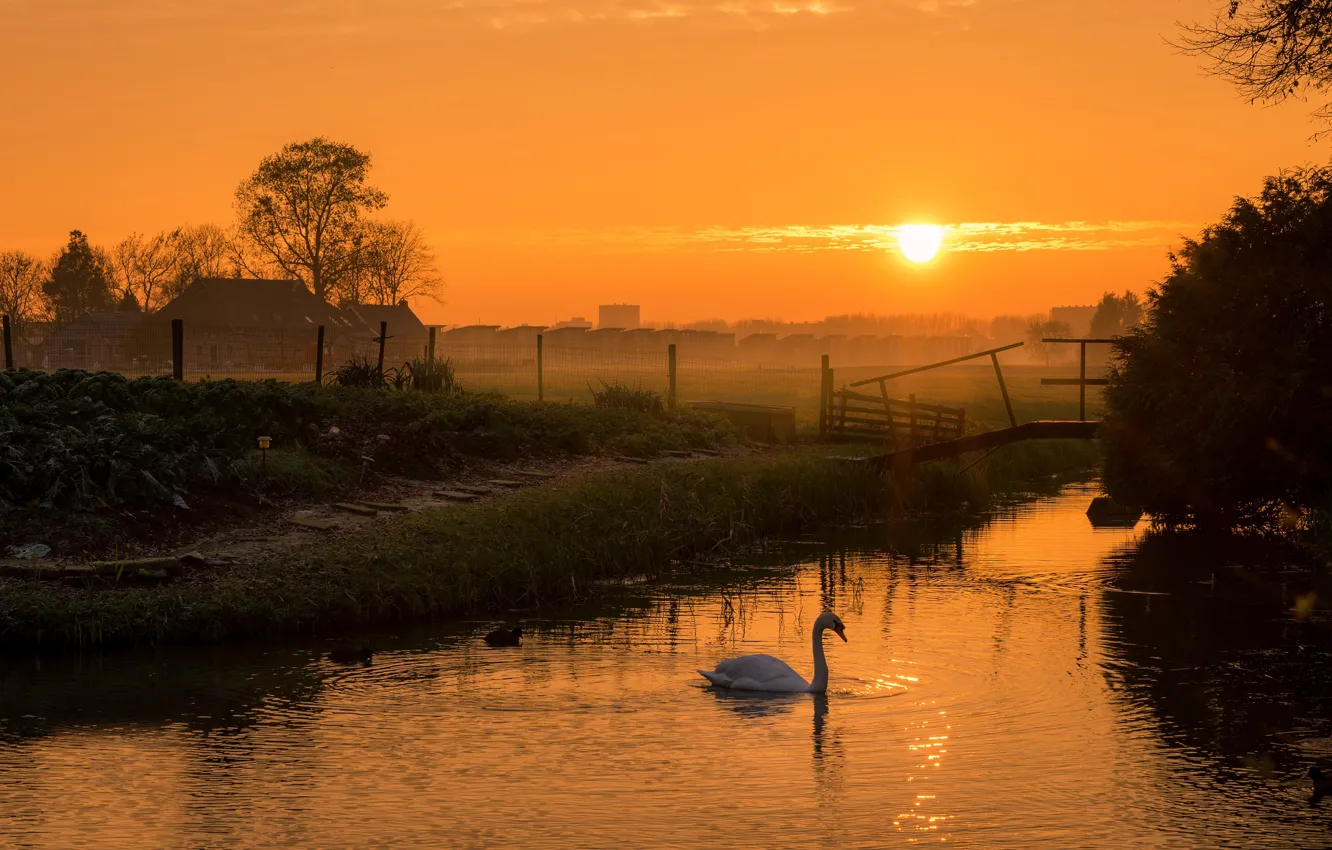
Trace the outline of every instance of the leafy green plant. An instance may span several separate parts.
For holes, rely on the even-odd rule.
[[[0,375],[0,507],[94,508],[118,505],[183,504],[186,491],[235,483],[228,461],[255,447],[255,438],[262,433],[295,445],[310,441],[319,424],[320,408],[313,396],[276,382],[207,381],[188,385],[163,378],[127,379],[119,374],[63,370],[52,373],[21,371]]]
[[[405,391],[411,387],[412,381],[412,376],[406,364],[401,368],[389,368],[385,370],[383,377],[383,382],[384,386],[399,392]]]
[[[385,375],[365,356],[351,358],[333,374],[335,384],[343,387],[366,388],[380,387],[385,385]]]
[[[646,413],[635,409],[512,402],[501,397],[461,392],[441,362],[437,371],[440,388],[452,386],[453,392],[393,392],[386,388],[225,380],[186,383],[164,378],[127,379],[119,374],[64,370],[51,373],[24,371],[0,373],[0,508],[74,510],[193,505],[196,495],[247,493],[259,485],[272,492],[326,492],[325,479],[300,468],[302,452],[321,470],[327,460],[359,469],[363,453],[382,434],[390,438],[375,450],[375,470],[426,478],[456,463],[461,456],[512,457],[528,454],[573,454],[619,450],[618,442],[632,436],[638,451],[725,445],[737,439],[735,430],[721,420],[691,412]],[[267,480],[257,479],[242,458],[254,460],[260,435],[271,438]],[[419,374],[408,366],[397,374],[413,381]],[[291,462],[279,461],[279,452],[293,452]]]
[[[334,373],[334,382],[339,386],[351,388],[376,388],[385,387],[398,391],[415,390],[425,392],[444,392],[451,393],[459,391],[451,360],[415,358],[399,367],[390,367],[382,371],[365,356],[352,358]]]
[[[404,369],[411,375],[411,387],[417,391],[433,393],[457,393],[460,389],[457,383],[452,361],[446,358],[442,359],[428,357],[426,358],[415,358],[409,363],[404,365]]]
[[[664,402],[657,392],[637,387],[630,387],[618,382],[612,384],[602,380],[602,390],[598,391],[589,387],[594,399],[594,406],[601,408],[632,410],[656,414],[664,412]]]

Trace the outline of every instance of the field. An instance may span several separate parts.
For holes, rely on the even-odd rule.
[[[918,401],[965,408],[969,419],[989,428],[1002,427],[1009,423],[995,372],[989,362],[984,365],[958,364],[889,381],[888,389],[890,396],[900,399],[914,393]],[[1038,420],[1078,418],[1078,388],[1066,386],[1043,386],[1040,379],[1048,377],[1077,377],[1078,367],[1076,363],[1050,366],[1022,365],[1003,365],[1003,376],[1017,422]],[[835,385],[839,388],[847,383],[875,377],[888,371],[876,366],[834,370]],[[1094,387],[1087,390],[1086,415],[1089,420],[1100,419],[1104,406],[1100,389]],[[1105,373],[1103,368],[1094,369],[1088,366],[1088,377],[1100,377]],[[857,389],[873,394],[879,392],[876,384]]]
[[[798,421],[810,428],[817,422],[820,384],[819,365],[789,366],[681,357],[677,363],[676,395],[679,402],[718,401],[795,406]],[[556,350],[549,353],[542,367],[543,397],[550,400],[590,403],[592,389],[599,389],[602,381],[653,390],[665,396],[670,388],[666,355],[624,355]],[[915,393],[917,401],[966,408],[969,419],[987,427],[1002,427],[1008,421],[995,373],[987,360],[979,364],[958,364],[890,381],[888,394],[901,399]],[[1048,387],[1041,384],[1042,377],[1077,377],[1077,363],[1051,365],[1003,365],[1003,373],[1017,421],[1078,418],[1077,387]],[[518,399],[537,399],[537,371],[535,361],[524,364],[487,362],[454,357],[454,366],[461,385],[471,390],[496,392]],[[907,368],[893,365],[839,368],[833,363],[835,387]],[[1087,418],[1099,418],[1103,408],[1100,390],[1090,387],[1087,397]],[[1105,368],[1088,366],[1088,377],[1102,376]],[[877,394],[877,384],[861,390]]]
[[[680,360],[677,366],[677,399],[683,403],[694,401],[721,401],[796,407],[798,423],[812,428],[818,419],[819,367],[778,366],[724,361]],[[961,364],[899,378],[888,383],[889,395],[903,400],[913,393],[920,402],[966,408],[968,419],[990,429],[1007,424],[1007,415],[993,368],[988,363],[982,366]],[[547,366],[543,371],[544,400],[591,404],[593,390],[600,390],[603,382],[653,390],[665,398],[670,387],[664,356],[659,367],[640,361]],[[1078,388],[1041,386],[1042,377],[1077,377],[1076,363],[1052,366],[1004,365],[1003,373],[1014,414],[1019,422],[1041,419],[1078,419]],[[535,401],[538,395],[535,365],[510,367],[454,361],[459,384],[472,392],[493,392],[516,400]],[[313,380],[313,373],[221,371],[184,374],[189,382],[207,379],[272,380],[295,383]],[[906,368],[899,366],[833,368],[836,387]],[[1099,387],[1087,389],[1087,419],[1099,419],[1104,407]],[[878,394],[877,384],[860,388],[862,392]],[[1088,368],[1088,377],[1100,377],[1104,370]]]
[[[497,394],[519,401],[547,400],[588,404],[604,383],[650,390],[665,398],[671,389],[666,351],[630,351],[547,346],[539,373],[535,346],[439,346],[436,356],[451,360],[459,384],[468,391]],[[682,355],[676,362],[676,397],[679,402],[718,401],[793,406],[803,428],[813,430],[818,418],[820,368],[816,356],[806,365],[777,365]],[[1008,421],[994,371],[988,360],[978,360],[895,379],[887,387],[891,397],[904,399],[913,393],[920,402],[966,408],[968,419],[985,427],[1000,427]],[[1077,377],[1077,364],[1067,362],[1050,366],[1002,364],[1014,414],[1019,422],[1037,419],[1077,419],[1078,388],[1041,386],[1041,377]],[[185,379],[275,380],[296,383],[314,380],[313,364],[303,369],[280,371],[242,362],[196,370],[187,359]],[[903,369],[903,365],[841,367],[833,361],[835,387]],[[1099,418],[1102,408],[1100,390],[1093,388],[1088,391],[1087,418]],[[404,350],[396,350],[384,359],[386,368],[403,367]],[[343,364],[326,361],[325,380]],[[1101,376],[1104,366],[1089,367],[1089,376]],[[877,395],[877,384],[859,389]]]

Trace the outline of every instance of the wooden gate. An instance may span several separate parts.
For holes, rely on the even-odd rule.
[[[866,438],[907,445],[918,445],[957,438],[965,434],[965,410],[915,402],[914,395],[907,400],[891,399],[885,394],[879,397],[856,392],[850,389],[841,389],[832,393],[832,404],[828,406],[825,433],[835,437]]]

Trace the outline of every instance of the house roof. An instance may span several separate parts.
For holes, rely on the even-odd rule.
[[[188,324],[215,326],[295,329],[315,327],[322,324],[333,328],[350,329],[353,320],[312,294],[301,281],[218,278],[203,278],[193,283],[153,315],[155,322],[181,319]]]
[[[359,304],[343,306],[342,311],[353,319],[353,324],[359,324],[377,335],[381,321],[387,323],[388,333],[392,335],[423,335],[427,332],[425,326],[405,302],[395,305],[375,305]]]
[[[129,331],[141,323],[145,317],[143,313],[136,311],[101,311],[85,310],[64,328],[85,328],[90,326],[95,329],[106,332]]]

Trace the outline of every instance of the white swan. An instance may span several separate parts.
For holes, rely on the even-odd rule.
[[[815,620],[813,631],[814,679],[808,683],[784,661],[766,654],[754,654],[721,661],[713,671],[697,671],[715,686],[741,690],[788,693],[822,693],[826,691],[829,673],[822,643],[822,632],[832,629],[845,643],[844,625],[838,616],[831,612],[825,612]]]

